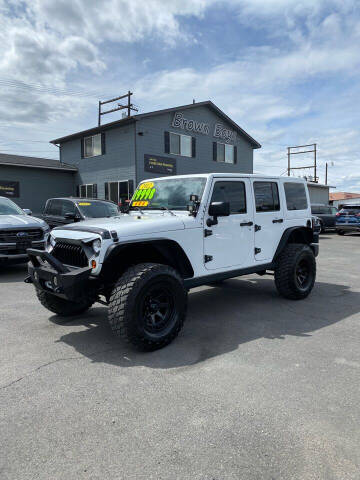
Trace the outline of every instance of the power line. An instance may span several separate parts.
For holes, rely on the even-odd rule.
[[[54,152],[49,150],[22,150],[22,149],[20,150],[26,153],[48,153],[52,154],[56,152]],[[8,149],[4,150],[0,148],[0,153],[3,152],[14,152],[21,151],[18,149]]]
[[[1,139],[0,142],[1,144],[5,145],[9,145],[16,142],[20,142],[37,143],[50,143],[47,141],[36,140],[22,139],[13,139],[4,143]]]
[[[31,90],[40,91],[44,93],[52,94],[57,95],[61,94],[70,96],[85,97],[98,97],[102,95],[105,91],[92,91],[76,90],[69,88],[63,88],[48,86],[46,85],[28,82],[24,82],[4,77],[2,79],[0,76],[0,86],[14,88],[21,90]]]

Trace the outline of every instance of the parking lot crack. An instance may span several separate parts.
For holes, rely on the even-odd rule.
[[[30,371],[26,374],[18,378],[7,384],[0,386],[0,390],[6,389],[7,388],[11,386],[32,375],[38,371],[53,364],[65,361],[74,360],[79,360],[88,358],[82,355],[77,355],[79,356],[71,356],[57,359],[43,364]],[[93,352],[87,355],[89,357],[108,352],[115,349],[116,348],[109,348],[111,349],[102,350]]]

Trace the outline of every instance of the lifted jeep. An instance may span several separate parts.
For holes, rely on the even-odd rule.
[[[188,289],[242,275],[273,273],[277,290],[286,298],[296,300],[306,298],[314,286],[316,271],[315,257],[318,253],[318,235],[313,229],[308,190],[304,181],[300,179],[240,174],[201,174],[151,179],[139,185],[132,199],[128,212],[117,217],[90,220],[56,228],[52,231],[45,251],[29,249],[29,276],[27,281],[34,283],[39,301],[52,312],[65,317],[83,313],[96,301],[108,305],[108,316],[111,327],[115,333],[141,350],[155,350],[168,344],[179,334],[186,316]]]

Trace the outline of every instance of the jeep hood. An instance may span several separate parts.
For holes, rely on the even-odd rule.
[[[33,228],[46,227],[47,225],[43,220],[27,215],[0,215],[0,229],[5,228],[3,229],[12,228]]]
[[[117,217],[105,218],[96,218],[87,220],[56,228],[54,232],[55,236],[59,236],[61,232],[66,232],[66,237],[70,238],[70,233],[77,230],[86,233],[86,227],[91,233],[91,228],[117,232],[119,238],[128,236],[150,234],[167,231],[185,229],[184,223],[180,216],[173,216],[167,212],[164,214],[147,214],[121,215]]]

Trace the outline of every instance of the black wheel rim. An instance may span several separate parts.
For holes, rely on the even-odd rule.
[[[297,285],[301,290],[305,290],[310,286],[312,279],[313,274],[310,262],[306,259],[301,259],[296,266],[295,275]]]
[[[149,335],[157,337],[162,337],[168,333],[176,322],[176,318],[175,299],[172,290],[164,283],[160,283],[150,287],[143,293],[140,305],[140,312],[142,319],[144,331]]]

